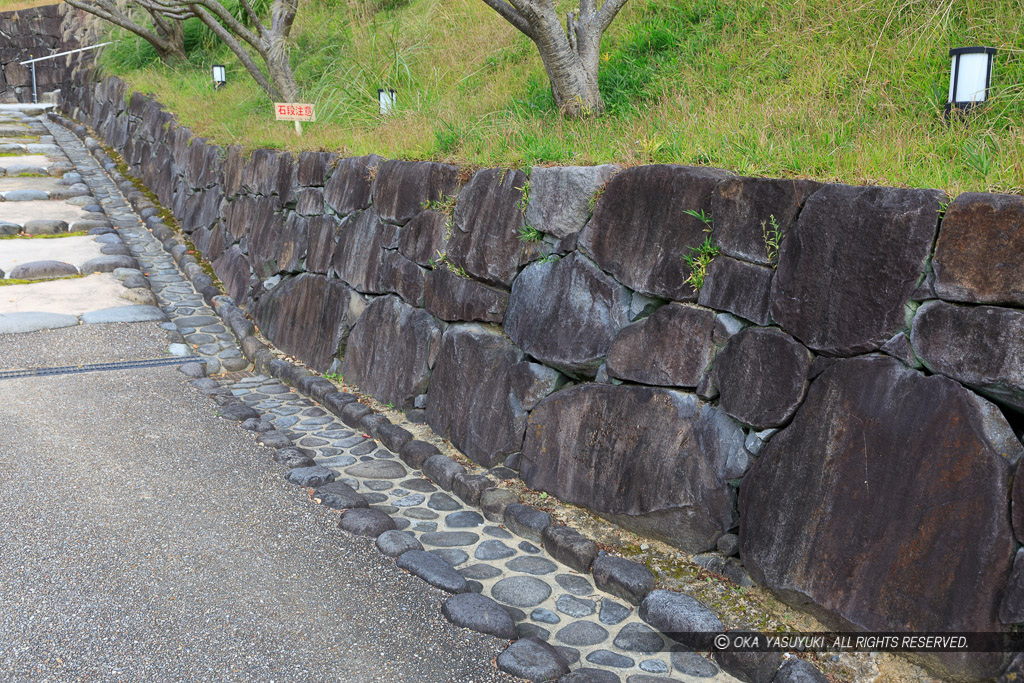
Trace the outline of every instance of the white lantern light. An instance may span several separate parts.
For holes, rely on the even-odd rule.
[[[212,66],[212,75],[215,86],[215,89],[218,89],[226,83],[226,70],[224,65],[216,64]]]
[[[380,114],[383,116],[390,114],[393,110],[396,104],[396,91],[393,89],[378,89],[379,108]]]
[[[964,111],[987,100],[991,83],[992,68],[996,49],[984,47],[964,47],[951,49],[949,53],[952,60],[948,102],[946,106],[947,115],[954,109]]]

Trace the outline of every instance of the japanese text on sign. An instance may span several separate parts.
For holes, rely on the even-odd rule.
[[[276,120],[301,121],[315,121],[315,113],[313,104],[293,103],[275,103]]]

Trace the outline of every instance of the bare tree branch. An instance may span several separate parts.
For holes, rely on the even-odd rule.
[[[599,29],[602,34],[610,25],[621,9],[626,4],[627,0],[606,0],[597,15]]]
[[[249,54],[233,35],[210,13],[204,8],[200,7],[196,9],[197,17],[206,25],[221,39],[236,56],[259,86],[265,90],[272,99],[279,99],[282,95],[267,78]]]
[[[526,20],[517,10],[504,0],[483,0],[483,2],[496,11],[499,15],[532,40],[534,40],[534,33],[532,28]]]

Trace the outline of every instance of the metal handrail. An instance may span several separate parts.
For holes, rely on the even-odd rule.
[[[32,75],[33,103],[37,104],[37,92],[35,63],[41,61],[52,59],[63,56],[95,49],[111,44],[117,41],[110,41],[95,45],[62,52],[43,57],[26,60],[18,63],[21,65],[32,65]]]

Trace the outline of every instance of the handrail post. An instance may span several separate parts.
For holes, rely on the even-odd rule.
[[[37,104],[37,96],[36,73],[36,65],[33,61],[31,65],[32,73],[33,102],[33,104]]]

